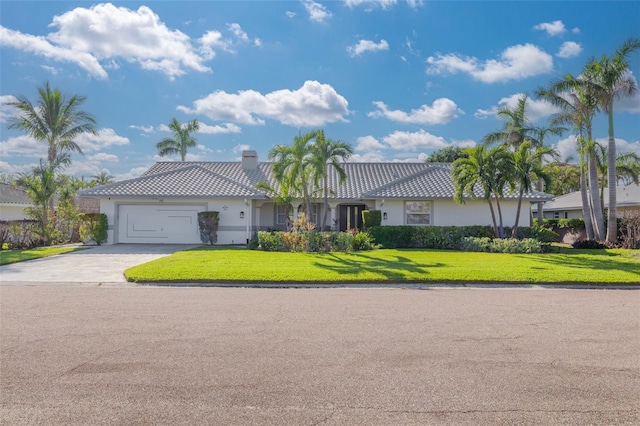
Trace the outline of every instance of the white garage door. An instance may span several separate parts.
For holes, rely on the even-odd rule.
[[[165,205],[119,205],[118,243],[183,244],[201,244],[199,235],[197,213],[205,210],[205,206]]]

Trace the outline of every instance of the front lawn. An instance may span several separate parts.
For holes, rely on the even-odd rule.
[[[178,252],[170,256],[128,269],[124,272],[130,282],[214,282],[287,283],[378,283],[429,282],[438,283],[453,282],[476,283],[581,283],[640,284],[640,260],[636,251],[616,249],[606,250],[589,250],[559,249],[559,253],[537,254],[512,254],[447,251],[386,249],[349,253],[290,253],[255,251],[239,249],[202,247],[191,250]]]
[[[68,246],[66,247],[43,247],[21,250],[4,250],[0,251],[0,265],[2,265],[50,256],[74,251],[86,248],[84,247]]]

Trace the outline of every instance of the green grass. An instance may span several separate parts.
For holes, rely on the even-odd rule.
[[[84,249],[84,247],[41,247],[37,248],[22,250],[4,250],[0,251],[0,265],[2,265],[40,258],[74,251]]]
[[[224,282],[279,283],[384,283],[428,282],[503,283],[577,283],[640,284],[640,256],[637,251],[616,249],[604,250],[591,250],[559,249],[557,253],[539,254],[507,254],[420,250],[379,250],[351,253],[288,253],[255,251],[235,249],[202,247],[185,251],[125,270],[125,274],[129,281],[140,282]]]

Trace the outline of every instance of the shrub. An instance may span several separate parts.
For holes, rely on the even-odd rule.
[[[79,219],[80,221],[80,226],[79,230],[80,238],[83,243],[87,243],[94,240],[98,246],[107,241],[108,234],[107,233],[108,222],[107,217],[104,213],[86,213],[80,215]]]
[[[636,249],[640,248],[640,208],[635,210],[629,210],[625,211],[621,221],[620,228],[622,247],[630,249]]]
[[[374,226],[380,226],[382,219],[382,214],[380,210],[363,210],[362,213],[363,224],[363,228],[366,230]]]
[[[462,238],[467,237],[489,237],[493,235],[492,229],[487,226],[463,226],[459,227],[453,226],[379,226],[367,230],[376,243],[385,248],[419,248],[442,249],[459,249],[462,245]]]
[[[270,232],[264,231],[259,231],[257,235],[258,243],[258,248],[265,251],[285,251],[285,245],[283,237],[284,232],[278,232],[274,231]]]
[[[585,224],[583,218],[569,218],[565,219],[559,219],[557,222],[557,228],[566,228],[571,229],[571,232],[575,232],[577,230],[585,229]]]
[[[546,246],[538,240],[532,238],[518,239],[507,238],[503,239],[497,238],[492,239],[487,237],[478,238],[474,237],[464,237],[463,239],[462,246],[464,251],[484,252],[503,253],[542,253],[546,251]]]
[[[217,233],[219,222],[219,212],[215,211],[205,211],[203,212],[198,212],[198,223],[201,241],[205,244],[214,245],[217,241]]]
[[[258,232],[255,244],[250,244],[250,248],[268,251],[305,252],[328,252],[337,251],[344,252],[364,250],[370,250],[376,248],[370,236],[364,232],[342,232],[330,231],[320,232],[312,230],[310,231],[292,231],[286,232],[270,231],[272,232],[262,231]]]
[[[602,249],[606,248],[605,244],[602,243],[595,240],[584,240],[580,241],[577,241],[572,244],[573,248],[578,249]]]
[[[26,249],[38,246],[43,244],[43,241],[38,234],[39,224],[37,220],[24,220],[7,221],[9,237],[8,247],[15,249]]]
[[[356,251],[370,250],[374,248],[373,242],[369,234],[365,232],[359,232],[353,236],[352,244],[351,245],[353,250]]]

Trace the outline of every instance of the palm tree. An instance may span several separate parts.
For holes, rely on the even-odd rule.
[[[591,87],[568,73],[564,79],[552,83],[549,89],[538,89],[535,94],[563,110],[552,119],[552,125],[571,124],[577,133],[578,151],[580,155],[580,187],[583,217],[585,222],[585,228],[588,239],[603,239],[604,217],[597,189],[597,171],[593,148],[592,129],[592,121],[598,109],[597,99],[593,96]],[[587,180],[587,172],[589,177],[589,184]]]
[[[287,180],[283,180],[274,188],[267,181],[260,182],[254,186],[258,189],[264,190],[268,196],[272,198],[276,206],[283,206],[285,210],[286,222],[287,231],[289,226],[289,220],[292,209],[293,196],[289,182]]]
[[[353,148],[347,142],[335,141],[325,138],[323,129],[316,132],[315,142],[312,152],[312,162],[314,169],[314,175],[316,186],[318,186],[320,180],[322,180],[323,196],[323,209],[321,223],[321,230],[325,229],[329,207],[328,204],[328,174],[329,166],[332,166],[338,175],[340,184],[344,183],[346,179],[346,174],[339,160],[346,161],[353,153]]]
[[[543,157],[550,155],[555,155],[555,149],[547,146],[533,146],[532,141],[526,140],[513,152],[513,177],[515,182],[519,188],[517,209],[515,223],[512,232],[512,238],[516,238],[519,224],[522,200],[524,193],[532,188],[534,180],[538,179],[549,185],[550,181],[549,176],[544,170],[542,163]],[[540,213],[541,207],[538,207]]]
[[[33,169],[31,173],[20,173],[17,183],[26,190],[33,203],[34,207],[27,211],[37,220],[44,243],[48,245],[50,241],[49,229],[50,217],[52,213],[52,204],[59,184],[57,174],[59,168],[69,164],[70,160],[68,154],[58,156],[51,165],[44,162],[41,158],[39,166]]]
[[[580,179],[581,177],[580,166],[573,164],[569,164],[570,158],[563,161],[565,162],[554,162],[548,163],[543,166],[544,171],[550,176],[551,180],[550,185],[545,187],[545,192],[558,196],[570,193],[580,189]]]
[[[269,160],[273,162],[273,168],[274,176],[279,183],[287,182],[291,189],[301,192],[305,203],[305,209],[308,222],[312,222],[311,209],[311,198],[309,188],[310,180],[313,169],[312,166],[312,146],[310,142],[317,136],[315,132],[311,132],[304,135],[294,137],[294,141],[292,146],[278,144],[271,149],[268,155]]]
[[[80,134],[86,133],[97,134],[95,126],[96,122],[92,115],[80,109],[87,98],[75,95],[68,99],[57,89],[52,90],[48,82],[38,88],[39,98],[35,106],[25,96],[19,96],[16,102],[8,103],[19,110],[19,115],[10,119],[9,128],[24,130],[36,140],[46,142],[48,146],[47,159],[50,167],[53,167],[59,154],[74,151],[82,154],[82,150],[75,140]]]
[[[454,182],[455,193],[454,200],[461,204],[465,204],[465,195],[473,199],[478,197],[476,189],[479,185],[483,198],[489,205],[495,235],[498,239],[503,237],[503,224],[501,218],[499,227],[496,217],[496,209],[500,218],[502,217],[500,204],[499,202],[513,165],[511,156],[508,150],[502,145],[489,150],[481,144],[473,148],[469,148],[464,151],[469,155],[465,158],[460,158],[453,162],[451,172]],[[496,200],[496,208],[494,209],[492,198]]]
[[[532,140],[534,145],[540,145],[537,136],[538,129],[531,124],[526,113],[526,108],[528,97],[527,95],[521,95],[515,108],[508,106],[501,107],[497,112],[497,116],[504,120],[504,126],[501,130],[490,133],[484,137],[483,142],[486,145],[492,145],[498,143],[502,143],[510,147],[517,147],[527,139]]]
[[[90,184],[91,186],[98,185],[104,185],[108,184],[113,183],[114,176],[109,174],[108,172],[103,170],[99,173],[95,175],[92,176],[92,179]]]
[[[183,161],[184,163],[188,149],[196,146],[196,139],[190,134],[199,130],[199,122],[195,119],[188,122],[183,125],[174,117],[168,127],[173,131],[174,137],[172,138],[165,138],[156,144],[160,156],[163,157],[169,155],[180,154],[182,163]]]
[[[640,183],[640,156],[633,152],[618,154],[615,162],[616,166],[616,187],[620,181],[638,184]],[[599,185],[601,198],[604,203],[604,190],[608,185],[609,176],[608,171],[609,164],[608,157],[608,151],[607,147],[596,143],[596,154],[599,177]]]
[[[637,91],[636,83],[629,73],[628,56],[640,48],[640,39],[634,38],[628,38],[612,57],[603,56],[600,60],[591,59],[586,68],[585,73],[596,86],[599,103],[608,115],[608,145],[607,149],[608,159],[608,185],[609,189],[608,210],[608,221],[606,241],[613,244],[617,239],[617,213],[616,205],[617,201],[616,192],[617,181],[616,176],[616,152],[613,115],[614,100],[624,96],[629,96]]]

